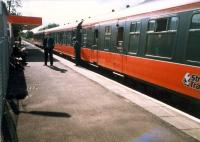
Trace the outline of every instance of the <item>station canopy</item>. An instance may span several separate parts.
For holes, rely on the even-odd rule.
[[[30,30],[39,26],[42,25],[42,18],[38,17],[34,17],[22,16],[17,16],[9,15],[8,18],[8,22],[12,24],[13,24],[23,25],[23,30]]]

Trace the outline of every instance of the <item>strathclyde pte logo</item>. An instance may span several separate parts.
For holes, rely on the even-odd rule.
[[[183,78],[183,84],[187,87],[197,90],[199,90],[200,92],[200,75],[193,74],[189,73],[186,73]]]
[[[189,86],[190,84],[190,80],[191,76],[190,78],[190,73],[186,73],[183,79],[183,83],[184,85]]]

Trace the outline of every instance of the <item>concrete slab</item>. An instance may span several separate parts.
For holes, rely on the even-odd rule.
[[[198,129],[200,128],[200,124],[196,122],[192,121],[188,118],[181,116],[177,116],[175,117],[162,117],[165,121],[175,126],[177,126],[177,128],[182,130],[187,129]]]
[[[159,117],[173,117],[178,116],[176,115],[178,114],[173,111],[162,106],[157,106],[159,107],[155,106],[157,107],[149,107],[145,108],[145,109]]]
[[[190,129],[186,130],[183,130],[184,132],[199,140],[200,138],[200,129]]]
[[[157,113],[159,111],[151,108],[164,105],[156,101],[151,101],[152,99],[121,85],[85,69],[74,66],[74,64],[63,60],[59,60],[60,57],[56,57],[55,63],[55,67],[43,66],[42,52],[34,46],[28,45],[29,63],[25,70],[25,76],[28,89],[28,95],[25,99],[20,101],[21,106],[18,117],[17,127],[19,142],[56,142],[54,141],[64,142],[68,141],[73,142],[137,142],[145,141],[154,142],[197,142],[196,137],[194,138],[178,129],[149,112]],[[119,93],[121,89],[119,89],[116,94],[113,90],[108,89],[110,83],[112,88],[114,84],[119,86],[117,87],[126,89]],[[150,112],[132,102],[133,101],[138,102],[138,104],[144,102],[141,106],[147,104]],[[177,115],[168,111],[169,115]],[[159,108],[161,112],[163,108]],[[144,101],[139,101],[140,98]],[[161,116],[165,116],[163,113]],[[192,124],[195,128],[195,124]]]
[[[174,126],[182,131],[183,129],[181,128],[187,128],[188,126],[184,124],[181,123],[181,121],[185,121],[181,119],[185,119],[188,124],[197,124],[199,125],[195,125],[194,129],[198,129],[200,124],[200,120],[183,112],[163,103],[139,92],[131,89],[125,86],[114,81],[104,77],[91,71],[83,70],[80,68],[74,67],[74,63],[67,61],[61,57],[55,56],[55,58],[59,60],[62,63],[68,66],[79,73],[94,81],[98,83],[104,87],[127,99],[136,104],[142,107],[146,110],[157,116],[158,116],[163,120]],[[117,91],[114,89],[118,89]],[[176,123],[176,122],[180,122],[180,123]]]

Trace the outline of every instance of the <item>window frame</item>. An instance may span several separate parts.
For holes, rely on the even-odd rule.
[[[200,11],[196,11],[198,12],[194,12],[191,17],[190,21],[190,25],[189,30],[194,31],[198,31],[200,28],[200,27],[198,28],[191,28],[193,18],[195,15],[199,15],[200,17]],[[199,24],[200,26],[200,21]]]
[[[136,21],[131,21],[130,24],[128,35],[128,46],[127,53],[130,55],[137,55],[138,53],[139,47],[138,47],[136,52],[133,52],[129,50],[132,49],[130,45],[131,42],[130,41],[131,36],[138,35],[139,35],[139,39],[140,41],[140,37],[142,24],[141,20],[134,20]],[[131,27],[133,24],[135,24],[136,25],[134,30],[132,31],[131,29],[133,28]],[[137,31],[138,27],[139,24],[140,29],[139,27],[139,32]]]
[[[147,28],[147,32],[146,32],[148,35],[153,34],[159,34],[172,33],[176,33],[176,39],[177,37],[177,33],[179,26],[180,22],[180,18],[179,15],[175,14],[171,14],[173,15],[166,15],[161,17],[157,17],[155,18],[149,19],[147,26],[148,26]],[[158,59],[170,61],[174,58],[175,50],[176,47],[175,46],[172,50],[172,53],[170,57],[161,56],[148,54],[147,47],[146,48],[145,55],[146,57]],[[155,20],[160,19],[162,19],[165,18],[167,19],[166,31],[156,31],[157,25],[157,21]],[[170,30],[170,24],[173,17],[177,17],[178,24],[177,25],[176,30]],[[154,20],[155,21],[154,30],[155,31],[149,31],[149,22],[152,21]],[[147,46],[147,43],[146,44]]]
[[[189,40],[190,32],[200,32],[200,26],[198,29],[194,28],[196,29],[192,28],[191,29],[192,20],[194,16],[195,15],[199,14],[200,16],[200,11],[199,10],[197,11],[193,11],[192,15],[190,19],[190,23],[188,32],[187,45],[186,49],[185,50],[185,62],[188,64],[195,65],[199,66],[200,65],[200,61],[197,61],[188,59],[188,55],[187,54],[189,46]]]
[[[104,39],[104,44],[102,50],[105,51],[111,51],[112,49],[112,34],[113,28],[112,30],[113,26],[111,25],[105,25],[104,28],[104,37],[103,41]],[[109,41],[110,47],[109,48],[105,48],[106,43],[106,39],[108,39],[109,37]],[[107,32],[108,31],[110,32]]]

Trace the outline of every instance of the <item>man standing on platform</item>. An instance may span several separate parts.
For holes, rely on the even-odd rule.
[[[76,34],[76,39],[74,47],[75,47],[75,61],[77,66],[81,64],[81,41],[82,43],[81,39],[82,41],[81,32],[82,26],[83,20],[78,24]]]
[[[54,39],[52,37],[51,38],[49,34],[45,34],[45,39],[44,37],[43,41],[44,55],[45,61],[44,65],[46,66],[47,65],[48,57],[49,55],[50,61],[50,65],[53,66],[53,50],[55,43],[54,44]]]

